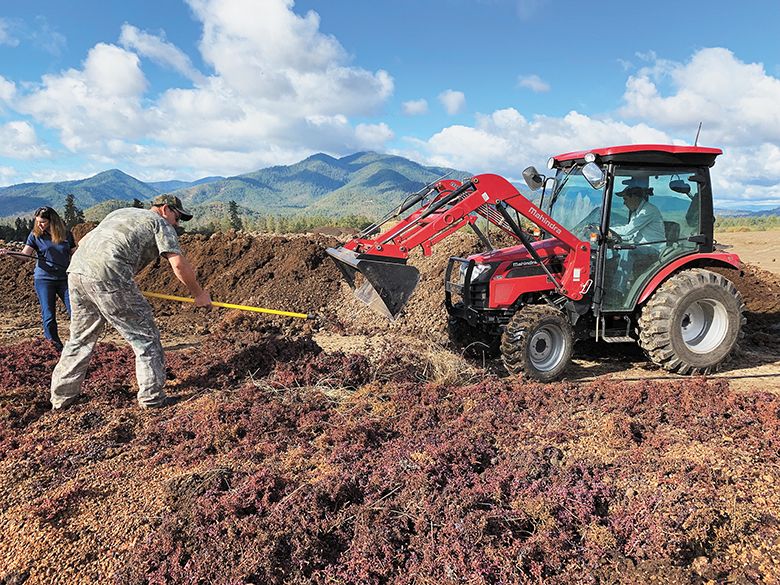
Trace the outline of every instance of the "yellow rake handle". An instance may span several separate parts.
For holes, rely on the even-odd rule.
[[[212,301],[212,306],[248,311],[266,313],[305,319],[313,319],[313,316],[307,314],[283,311],[264,308],[226,303]],[[194,303],[194,299],[190,298],[158,293],[148,292],[142,292],[143,295],[149,298],[153,298],[190,303]]]

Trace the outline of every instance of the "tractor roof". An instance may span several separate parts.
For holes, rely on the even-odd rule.
[[[711,167],[714,163],[716,157],[722,153],[722,149],[705,147],[652,144],[613,146],[589,150],[566,153],[554,156],[555,166],[568,166],[575,162],[583,162],[586,154],[593,153],[600,162],[672,165],[705,165]]]

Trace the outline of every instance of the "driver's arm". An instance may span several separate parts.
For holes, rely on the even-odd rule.
[[[611,230],[626,240],[634,240],[644,229],[648,225],[653,221],[653,217],[646,209],[642,209],[632,217],[628,224],[612,227]]]

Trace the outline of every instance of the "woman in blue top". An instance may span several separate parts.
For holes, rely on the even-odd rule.
[[[69,315],[71,311],[67,282],[67,270],[71,256],[77,247],[73,236],[55,210],[50,207],[42,207],[35,211],[33,230],[29,235],[21,254],[13,254],[17,257],[29,256],[37,259],[34,275],[34,285],[40,304],[45,338],[51,341],[59,351],[63,348],[59,337],[56,319],[56,297],[61,299]],[[0,250],[0,254],[7,254],[8,250]]]

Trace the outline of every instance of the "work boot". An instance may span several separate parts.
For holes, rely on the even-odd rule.
[[[87,401],[88,397],[83,394],[78,394],[80,395],[73,396],[66,399],[58,406],[52,405],[52,412],[59,412],[67,410],[77,403],[82,403]]]
[[[172,406],[181,401],[181,397],[165,397],[160,400],[153,402],[145,404],[139,404],[140,407],[145,410],[150,409],[159,409],[167,407]]]

